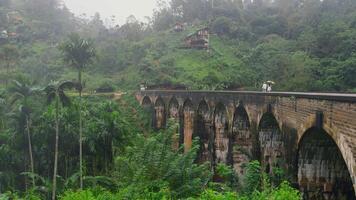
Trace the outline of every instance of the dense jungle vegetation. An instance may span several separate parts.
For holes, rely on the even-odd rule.
[[[269,1],[257,0],[252,3],[243,5],[241,0],[183,0],[159,1],[158,8],[147,22],[141,22],[130,16],[125,24],[110,28],[105,27],[99,13],[89,20],[75,17],[57,0],[0,0],[0,29],[17,34],[6,40],[2,39],[2,49],[4,60],[1,76],[3,81],[6,77],[13,77],[20,74],[30,77],[40,84],[45,84],[52,80],[71,80],[76,78],[76,73],[65,65],[60,58],[61,54],[57,47],[71,32],[76,32],[85,38],[91,38],[96,46],[97,56],[93,63],[83,72],[83,79],[87,90],[94,90],[100,87],[111,85],[118,89],[137,89],[140,82],[145,82],[149,85],[182,85],[190,89],[224,89],[228,88],[251,89],[260,88],[262,81],[271,80],[277,82],[275,89],[295,91],[354,91],[356,86],[355,78],[356,20],[356,3],[352,0],[283,0]],[[184,37],[201,27],[209,27],[211,31],[211,52],[182,48]],[[185,23],[185,31],[177,33],[172,30],[176,22]],[[12,52],[9,56],[4,52]]]
[[[138,104],[130,91],[138,89],[141,82],[160,87],[184,86],[189,89],[258,89],[264,80],[273,80],[277,83],[274,89],[294,91],[336,91],[351,92],[356,91],[356,2],[352,0],[281,0],[269,1],[257,0],[243,4],[241,0],[172,0],[168,2],[160,1],[157,9],[147,22],[141,22],[130,16],[124,25],[106,28],[98,13],[90,19],[77,18],[58,0],[0,0],[0,199],[48,199],[77,200],[144,199],[255,199],[296,200],[301,198],[299,192],[288,183],[288,177],[280,171],[272,176],[264,173],[258,161],[253,161],[245,166],[246,174],[242,177],[236,176],[230,166],[219,164],[213,168],[207,163],[195,162],[200,145],[196,144],[188,153],[172,148],[178,124],[172,122],[166,130],[159,131],[150,129],[150,116]],[[210,27],[210,51],[182,48],[184,37],[202,27]],[[113,95],[94,95],[93,91],[111,92],[116,90],[124,91]],[[185,28],[181,33],[172,30],[177,22],[184,24]]]

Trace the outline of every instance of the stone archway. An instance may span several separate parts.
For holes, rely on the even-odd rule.
[[[304,199],[311,200],[323,199],[328,200],[340,200],[338,199],[352,200],[356,199],[350,174],[339,148],[330,135],[324,129],[318,129],[313,127],[307,130],[304,134],[299,143],[298,148],[298,183],[304,197]]]
[[[151,99],[147,96],[145,96],[142,101],[141,106],[142,104],[143,109],[148,116],[147,116],[149,119],[149,126],[152,127],[153,127],[154,124],[153,123],[154,120],[152,119],[154,118],[153,105]]]
[[[186,100],[183,106],[183,140],[185,153],[191,149],[192,145],[192,141],[194,126],[193,127],[194,121],[194,114],[195,114],[194,110],[194,106],[190,99]]]
[[[281,167],[284,169],[286,168],[285,159],[285,147],[283,139],[283,135],[281,130],[275,117],[271,112],[266,112],[262,117],[259,124],[258,131],[258,141],[261,155],[260,159],[263,167],[264,167],[266,173],[273,174],[274,167]]]
[[[174,122],[175,124],[179,124],[179,108],[179,104],[176,98],[174,97],[173,96],[169,103],[168,110],[168,118]],[[175,133],[173,136],[172,141],[173,139],[172,143],[173,149],[179,150],[179,125],[176,128]]]
[[[252,133],[250,129],[250,124],[249,117],[243,105],[239,105],[235,110],[234,114],[232,131],[233,133],[231,143],[231,151],[232,159],[231,163],[236,173],[243,176],[244,172],[242,166],[250,161],[252,156],[253,146],[253,140]]]
[[[212,162],[213,159],[212,154],[212,145],[213,147],[212,140],[211,126],[210,113],[210,109],[208,105],[205,100],[202,100],[199,104],[197,112],[195,131],[196,136],[200,137],[199,138],[200,148],[198,154],[198,161],[200,162],[204,162],[208,161]]]
[[[226,164],[228,160],[229,141],[228,126],[228,119],[226,107],[221,103],[218,103],[215,109],[214,116],[214,142],[215,160],[216,158],[215,163],[224,163]]]
[[[169,109],[168,117],[172,119],[173,119],[178,122],[179,118],[179,104],[176,98],[174,97],[173,96],[169,103],[169,106],[168,111]]]
[[[165,127],[166,117],[165,104],[162,98],[160,97],[158,97],[155,103],[154,110],[155,110],[154,115],[155,113],[154,123],[155,121],[154,128],[157,129],[161,129]]]

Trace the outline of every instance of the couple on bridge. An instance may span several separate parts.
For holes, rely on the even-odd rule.
[[[272,81],[266,81],[268,82],[264,82],[262,86],[262,92],[271,92],[272,90],[272,85],[276,83]]]

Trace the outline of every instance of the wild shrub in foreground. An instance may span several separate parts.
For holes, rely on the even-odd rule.
[[[195,144],[191,151],[185,153],[181,153],[181,150],[174,150],[172,147],[172,139],[176,129],[176,127],[172,126],[167,130],[147,138],[140,136],[136,138],[134,145],[127,149],[124,155],[117,157],[116,162],[116,174],[117,178],[120,182],[121,188],[124,188],[132,198],[142,198],[139,194],[145,193],[148,194],[153,193],[153,194],[168,190],[174,199],[177,198],[185,198],[199,195],[206,187],[211,178],[211,173],[207,164],[199,165],[195,163],[197,148],[199,148]]]

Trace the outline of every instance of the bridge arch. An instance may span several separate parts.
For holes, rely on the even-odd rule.
[[[168,117],[173,119],[177,121],[178,121],[179,117],[179,104],[178,100],[174,97],[172,97],[169,103],[168,108]]]
[[[173,96],[170,100],[168,106],[168,116],[167,116],[171,121],[172,119],[174,123],[179,124],[180,122],[180,109],[178,100]],[[178,149],[179,147],[179,131],[180,127],[178,126],[176,130],[172,140],[173,140],[173,149]]]
[[[298,172],[297,174],[299,186],[303,194],[306,199],[313,199],[317,198],[322,199],[341,199],[354,200],[356,199],[355,192],[352,181],[352,177],[341,151],[339,147],[333,138],[332,135],[323,129],[312,127],[305,131],[299,141],[297,157],[298,167]]]
[[[332,119],[328,117],[327,113],[324,113],[323,121],[321,127],[333,140],[337,146],[340,151],[343,158],[346,164],[352,180],[355,194],[355,200],[356,198],[356,161],[355,150],[353,152],[354,146],[350,145],[350,138],[345,137],[343,133],[343,128],[337,125]],[[315,114],[310,114],[304,121],[298,132],[298,145],[299,145],[304,135],[310,129],[315,128],[315,124],[317,123],[317,118]]]
[[[155,112],[154,113],[155,118],[154,119],[155,126],[153,127],[156,129],[161,129],[165,127],[166,117],[165,103],[163,99],[159,96],[156,100],[154,108]]]
[[[182,113],[183,121],[183,138],[184,148],[185,152],[186,152],[191,149],[192,145],[193,134],[194,126],[194,118],[195,114],[194,105],[190,99],[186,99],[183,105],[183,115]]]
[[[260,120],[258,130],[258,138],[259,148],[261,155],[260,159],[265,169],[265,172],[272,174],[274,167],[285,167],[285,153],[283,137],[281,129],[276,118],[272,112],[265,112]]]
[[[212,142],[211,136],[212,138],[211,129],[211,119],[210,115],[211,111],[209,106],[205,100],[201,100],[201,101],[198,106],[196,118],[195,134],[199,137],[200,148],[198,156],[198,160],[201,162],[210,161],[212,161],[213,157],[212,156],[212,145],[211,140]]]
[[[235,172],[241,175],[244,173],[242,165],[249,162],[252,156],[253,144],[253,139],[251,129],[250,120],[247,112],[242,103],[235,109],[234,113],[232,127],[232,136],[230,150],[231,148],[231,162]]]
[[[154,125],[154,119],[153,121],[154,117],[154,113],[153,109],[154,110],[152,102],[149,96],[145,96],[142,100],[141,104],[145,112],[146,113],[147,113],[149,119],[149,123],[150,127],[153,127]]]
[[[144,98],[142,100],[141,104],[143,107],[148,106],[152,106],[152,102],[149,96],[144,96]]]
[[[214,149],[215,151],[216,163],[227,163],[228,159],[229,147],[229,138],[228,129],[229,125],[228,120],[227,110],[226,106],[222,103],[218,103],[215,108],[214,115]]]

